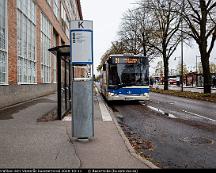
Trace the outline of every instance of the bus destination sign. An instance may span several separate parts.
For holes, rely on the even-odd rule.
[[[112,57],[112,63],[115,64],[135,64],[140,63],[140,58],[138,57]]]

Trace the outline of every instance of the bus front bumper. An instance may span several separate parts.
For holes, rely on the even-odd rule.
[[[149,95],[144,95],[146,96],[142,95],[137,96],[131,95],[116,95],[110,96],[111,95],[107,96],[107,100],[112,101],[118,101],[122,100],[129,101],[138,101],[149,100]]]

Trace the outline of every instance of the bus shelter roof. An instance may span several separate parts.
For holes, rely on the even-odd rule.
[[[60,56],[69,57],[70,57],[70,45],[61,45],[63,46],[59,46],[48,49],[49,51],[55,55],[57,55],[59,53]]]

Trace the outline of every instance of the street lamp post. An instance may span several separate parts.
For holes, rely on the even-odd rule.
[[[198,73],[198,70],[197,59],[199,56],[196,55],[196,73]]]
[[[184,76],[183,69],[183,57],[184,59],[183,54],[183,19],[184,5],[184,0],[183,1],[181,15],[181,83],[182,81],[181,89],[182,93],[183,92],[183,88],[184,80],[183,82],[184,79],[183,74]]]
[[[183,92],[184,77],[182,76],[184,76],[183,67],[184,52],[183,45],[184,47],[183,40],[183,19],[184,5],[184,0],[183,0],[181,12],[180,16],[181,18],[180,29],[181,27],[181,81],[180,79],[181,83],[181,91]]]
[[[182,93],[183,91],[184,79],[183,74],[184,76],[183,67],[183,42],[182,40],[181,42],[181,83],[182,81],[181,89]],[[183,36],[182,39],[183,40]],[[181,32],[182,32],[182,31],[181,30]]]
[[[177,86],[180,86],[180,84],[182,81],[182,73],[183,75],[182,71],[183,63],[181,62],[182,58],[182,56],[178,56],[180,57],[175,57],[174,60],[177,60],[177,58],[180,58],[180,62],[181,72],[178,73],[180,77],[179,85]],[[182,87],[181,86],[181,88],[182,88]]]
[[[196,88],[198,85],[197,86],[198,81],[198,58],[201,57],[196,55]]]

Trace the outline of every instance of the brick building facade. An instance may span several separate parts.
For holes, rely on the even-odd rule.
[[[0,0],[0,97],[0,108],[38,97],[54,92],[56,89],[56,57],[49,52],[48,51],[49,48],[66,44],[69,44],[69,20],[82,20],[82,14],[80,0]]]

